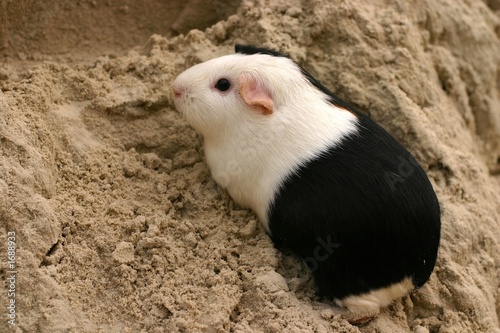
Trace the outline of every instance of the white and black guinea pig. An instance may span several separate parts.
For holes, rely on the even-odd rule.
[[[215,181],[226,189],[235,201],[254,210],[277,246],[290,248],[307,263],[313,274],[319,296],[347,309],[347,314],[353,322],[365,321],[377,314],[379,310],[427,281],[435,265],[440,237],[440,208],[433,188],[421,166],[401,144],[367,116],[353,109],[333,94],[287,56],[272,50],[250,46],[237,45],[235,54],[219,57],[194,66],[180,74],[173,83],[173,93],[176,107],[203,137],[207,162]]]

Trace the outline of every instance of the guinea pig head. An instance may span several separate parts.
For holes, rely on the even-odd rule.
[[[244,127],[246,132],[254,133],[263,130],[265,126],[275,126],[286,118],[293,118],[291,109],[285,106],[303,99],[304,93],[304,78],[299,69],[290,59],[260,54],[253,55],[233,54],[210,60],[192,67],[181,73],[172,84],[174,101],[178,111],[182,113],[191,126],[206,138],[213,136],[221,137],[226,131],[237,131]]]
[[[173,83],[172,87],[174,100],[177,110],[181,112],[193,128],[205,136],[220,135],[229,130],[233,130],[240,125],[252,123],[256,124],[261,123],[263,118],[271,116],[275,110],[275,104],[271,82],[267,82],[267,78],[259,73],[258,66],[252,63],[254,57],[241,55],[229,55],[207,61],[189,68],[178,76]]]

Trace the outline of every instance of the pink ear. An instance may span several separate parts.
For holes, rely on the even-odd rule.
[[[239,94],[248,106],[261,112],[265,115],[269,115],[273,113],[273,101],[270,94],[269,90],[264,87],[262,83],[251,73],[244,72],[239,75],[238,80],[239,90]]]

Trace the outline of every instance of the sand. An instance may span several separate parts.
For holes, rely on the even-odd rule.
[[[80,1],[0,2],[0,155],[0,278],[6,283],[0,295],[0,332],[440,332],[500,332],[500,2],[493,0],[363,1],[319,0],[310,2],[273,0],[182,2],[143,1],[142,7],[127,1]],[[427,285],[389,306],[374,321],[363,327],[354,327],[316,300],[313,281],[305,265],[291,254],[276,251],[253,212],[238,206],[215,184],[204,161],[202,140],[174,109],[169,84],[183,70],[199,62],[233,52],[234,43],[251,43],[278,49],[289,54],[339,96],[351,102],[381,124],[415,155],[430,177],[442,206],[442,242],[435,271]],[[16,256],[15,297],[7,295],[12,282],[7,253],[8,232],[15,232]],[[9,302],[15,299],[15,325],[8,324]]]

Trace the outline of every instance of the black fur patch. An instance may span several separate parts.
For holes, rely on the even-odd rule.
[[[434,191],[424,171],[410,153],[382,128],[363,114],[359,119],[359,133],[346,138],[338,145],[327,150],[323,154],[308,162],[283,183],[268,213],[271,237],[277,246],[290,248],[302,258],[312,270],[320,296],[330,299],[356,295],[396,283],[407,277],[411,277],[415,286],[420,287],[427,281],[435,265],[440,237],[440,208]]]
[[[285,57],[289,58],[289,56],[274,50],[248,45],[236,44],[235,47],[235,52],[237,53],[250,55],[257,54],[265,54],[273,56],[281,57]]]

